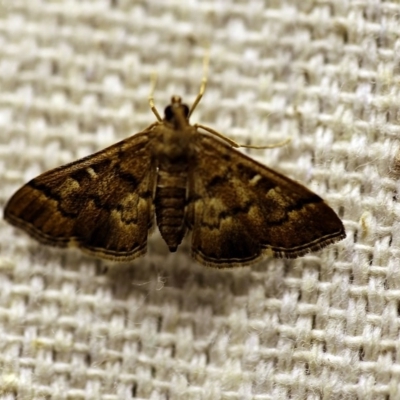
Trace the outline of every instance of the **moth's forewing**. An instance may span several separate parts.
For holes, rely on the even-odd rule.
[[[303,186],[255,161],[217,139],[206,134],[198,133],[193,145],[195,157],[189,172],[189,197],[186,218],[189,228],[193,230],[192,241],[193,257],[202,264],[219,267],[249,264],[258,260],[265,254],[281,257],[294,258],[322,248],[345,237],[345,232],[342,222],[336,214],[320,197]]]
[[[44,173],[26,184],[13,195],[6,206],[4,213],[5,219],[14,225],[23,229],[42,243],[59,246],[75,245],[89,252],[104,258],[120,260],[132,259],[146,252],[148,230],[151,226],[154,219],[154,213],[152,205],[156,173],[148,147],[149,139],[148,135],[149,131],[145,130],[99,152],[82,159]]]

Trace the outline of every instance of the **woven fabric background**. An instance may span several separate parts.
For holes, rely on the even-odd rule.
[[[240,143],[269,144],[291,137],[291,143],[283,148],[246,151],[253,157],[299,181],[322,196],[338,212],[346,227],[348,238],[321,251],[292,261],[268,259],[254,266],[227,270],[208,269],[192,262],[187,241],[172,255],[156,233],[150,241],[147,256],[119,266],[92,258],[76,250],[50,249],[0,220],[0,399],[161,399],[263,400],[272,399],[400,399],[400,232],[398,195],[400,172],[400,4],[398,0],[221,0],[217,1],[73,0],[0,0],[0,208],[18,187],[40,173],[89,154],[145,128],[155,120],[147,101],[152,71],[159,73],[155,97],[160,113],[173,94],[180,94],[190,105],[199,90],[205,49],[210,46],[209,86],[191,121],[206,124]]]

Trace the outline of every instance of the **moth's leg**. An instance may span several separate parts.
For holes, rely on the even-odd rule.
[[[195,124],[194,127],[203,129],[204,130],[216,136],[225,141],[233,147],[238,148],[240,147],[256,149],[269,149],[279,147],[281,147],[287,144],[291,141],[291,138],[288,138],[280,142],[268,145],[261,146],[247,145],[239,144],[234,141],[233,140],[214,130],[213,129],[203,125],[199,124]]]
[[[157,74],[155,73],[154,72],[151,76],[151,86],[149,95],[148,99],[151,110],[157,118],[158,122],[162,122],[162,119],[155,106],[154,99],[154,92],[157,80]]]
[[[188,116],[188,120],[192,114],[200,101],[205,91],[207,80],[209,61],[209,51],[207,50],[204,57],[203,64],[203,75],[201,84],[199,92],[194,102],[189,111]]]
[[[280,147],[282,147],[291,142],[291,137],[279,142],[267,145],[262,146],[246,145],[240,144],[238,145],[239,147],[257,149],[270,149]]]

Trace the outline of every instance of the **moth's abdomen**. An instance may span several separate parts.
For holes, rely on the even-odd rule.
[[[186,229],[184,221],[184,212],[186,201],[186,188],[187,174],[186,170],[178,169],[175,166],[174,170],[165,169],[159,168],[157,186],[155,198],[155,208],[158,227],[163,238],[172,252],[176,251],[177,247],[181,242],[185,234]]]

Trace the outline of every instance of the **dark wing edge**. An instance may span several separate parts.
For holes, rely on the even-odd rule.
[[[261,164],[209,135],[199,133],[196,136],[195,161],[189,176],[189,195],[186,220],[188,228],[192,230],[192,255],[195,260],[206,266],[221,268],[250,265],[259,261],[266,256],[281,258],[295,258],[321,249],[346,237],[345,229],[342,222],[334,211],[317,195],[293,180]]]
[[[311,243],[306,246],[288,250],[288,249],[270,246],[262,247],[261,251],[253,255],[246,258],[222,258],[216,259],[210,258],[199,250],[197,250],[192,247],[192,257],[201,264],[207,267],[219,268],[219,269],[235,267],[243,267],[250,266],[259,262],[266,257],[293,259],[300,257],[313,252],[319,251],[328,246],[346,238],[346,234],[344,230],[342,232],[338,232],[330,237],[326,237],[321,241],[315,241],[315,243]]]
[[[4,210],[4,220],[21,229],[43,244],[61,247],[78,247],[86,253],[105,259],[117,261],[128,261],[145,254],[147,250],[147,237],[154,221],[153,194],[156,171],[148,147],[148,134],[153,125],[145,130],[94,154],[44,173],[33,179],[23,186],[10,198]]]

